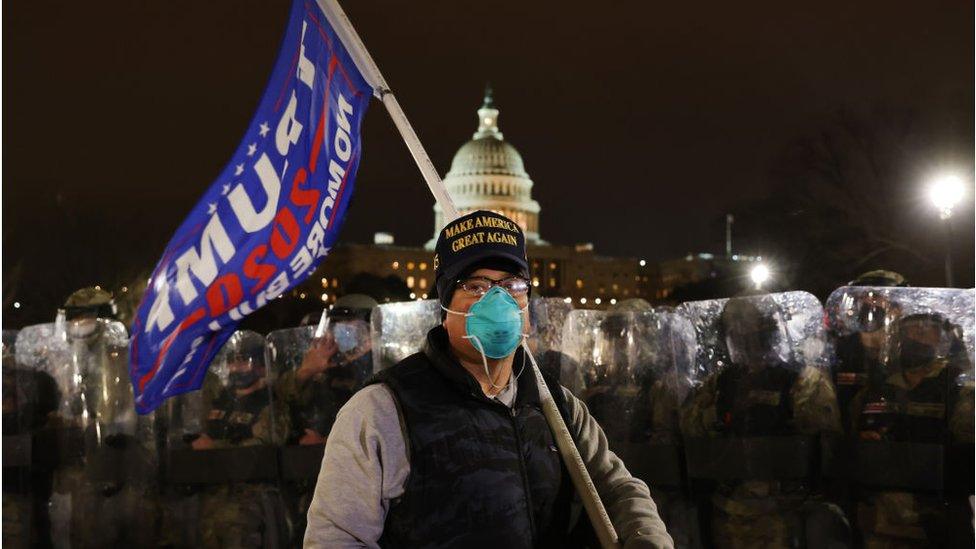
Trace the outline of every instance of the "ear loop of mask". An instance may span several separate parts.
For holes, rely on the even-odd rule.
[[[493,389],[503,390],[511,384],[512,380],[511,375],[508,383],[503,386],[496,385],[493,381],[487,363],[487,358],[483,350],[483,346],[477,336],[469,335],[464,335],[463,338],[472,341],[482,357],[484,371],[489,384]],[[522,332],[522,346],[525,347],[523,355],[522,365],[518,373],[513,376],[516,381],[525,369],[525,352],[527,352],[527,345],[525,345],[529,334]],[[471,313],[464,313],[451,310],[441,305],[442,309],[449,313],[461,315],[466,317],[474,315]],[[520,309],[520,314],[528,310],[528,306]]]

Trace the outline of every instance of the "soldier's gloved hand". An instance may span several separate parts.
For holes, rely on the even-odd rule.
[[[312,429],[306,428],[304,430],[304,434],[299,440],[299,445],[311,445],[324,444],[326,440],[323,436],[316,431]]]
[[[194,450],[208,450],[214,448],[214,440],[206,434],[202,434],[198,437],[192,441],[191,445]]]
[[[333,359],[338,349],[336,344],[330,333],[324,336],[313,340],[308,350],[303,358],[302,363],[297,373],[298,379],[303,382],[316,375],[324,372],[335,365]]]

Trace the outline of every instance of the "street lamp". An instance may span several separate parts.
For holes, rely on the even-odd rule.
[[[952,234],[951,219],[952,209],[962,200],[964,193],[964,186],[961,178],[951,175],[940,177],[933,181],[929,189],[929,195],[932,202],[938,210],[941,218],[945,222],[946,237],[945,260],[945,278],[947,287],[954,287],[951,258]]]
[[[756,286],[756,290],[761,290],[763,285],[770,277],[770,271],[766,265],[760,263],[752,268],[750,272],[750,278]]]

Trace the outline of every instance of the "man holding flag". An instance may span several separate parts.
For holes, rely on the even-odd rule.
[[[165,398],[201,388],[210,362],[244,317],[298,284],[315,270],[336,240],[350,197],[361,151],[360,126],[371,94],[382,100],[448,220],[457,217],[457,210],[426,153],[371,57],[335,0],[295,0],[279,57],[256,114],[233,158],[173,236],[154,272],[132,328],[131,373],[137,410],[144,415],[159,406]],[[495,524],[504,539],[525,547],[565,541],[566,505],[575,486],[602,547],[618,547],[617,527],[628,547],[668,547],[672,545],[644,483],[633,478],[608,448],[600,427],[562,387],[545,383],[533,357],[526,351],[532,367],[517,386],[523,400],[479,390],[472,396],[478,403],[510,409],[514,426],[532,424],[525,448],[542,453],[528,463],[542,469],[521,472],[521,490],[509,484],[505,500],[491,501],[492,474],[479,475],[477,469],[490,465],[467,450],[464,439],[442,441],[447,455],[462,455],[472,481],[465,493],[483,496],[452,511],[469,520],[452,525],[460,537],[440,543],[444,546],[492,532],[478,510],[488,506],[497,511],[516,494],[548,497],[525,506],[556,522],[533,524],[533,514],[520,514],[518,525]],[[435,258],[439,289],[451,313],[444,325],[431,332],[429,343],[444,371],[477,388],[478,374],[468,370],[472,350],[464,320],[480,309],[504,315],[515,309],[518,322],[515,344],[520,342],[527,291],[520,295],[512,276],[527,276],[524,236],[515,222],[485,211],[448,224],[440,238],[451,245]],[[381,494],[370,492],[353,508],[347,522],[324,537],[331,517],[319,508],[310,511],[307,546],[375,545],[384,528],[384,513],[358,513],[363,505],[375,511],[381,504]],[[476,341],[492,388],[508,388],[515,348],[500,350],[488,336]],[[328,482],[334,449],[356,445],[355,428],[346,425],[338,439],[331,435],[316,494],[338,488]],[[398,513],[400,528],[390,528],[389,543],[438,545],[438,540],[405,536],[406,519],[428,520],[422,506]],[[473,290],[454,291],[462,274],[498,282],[479,299]],[[376,486],[376,480],[403,468],[381,469],[362,473],[349,495]],[[335,466],[346,467],[377,458],[373,446]],[[537,409],[516,421],[520,409],[515,404]],[[588,467],[599,475],[595,486]],[[610,518],[600,498],[608,499]]]
[[[527,349],[520,346],[528,332],[529,271],[523,231],[514,221],[492,212],[477,211],[457,219],[441,231],[434,256],[435,280],[443,312],[443,323],[429,332],[422,350],[379,374],[373,384],[355,394],[340,412],[330,433],[309,516],[304,545],[308,547],[567,547],[584,540],[570,538],[572,489],[543,413]],[[674,547],[645,484],[632,476],[610,449],[604,432],[578,399],[552,379],[545,380],[573,436],[613,523],[628,548]]]

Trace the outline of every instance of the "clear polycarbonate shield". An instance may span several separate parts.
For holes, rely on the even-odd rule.
[[[301,327],[271,332],[267,337],[270,362],[276,377],[275,394],[281,405],[289,410],[291,421],[291,430],[287,439],[287,444],[322,444],[329,432],[339,410],[348,400],[372,375],[373,361],[370,328],[364,320],[338,319],[329,323],[327,331],[321,338],[315,338],[314,327]]]
[[[665,310],[655,310],[643,312],[611,312],[591,310],[577,310],[570,313],[564,328],[562,348],[565,355],[563,379],[578,383],[563,383],[584,401],[612,439],[634,441],[649,440],[654,431],[667,430],[668,421],[653,419],[653,408],[666,399],[672,408],[686,395],[695,347],[694,335],[687,320]],[[574,373],[567,365],[577,368]]]
[[[580,380],[576,393],[603,428],[613,449],[636,475],[659,486],[678,486],[680,481],[678,410],[688,393],[695,356],[695,338],[691,323],[685,318],[664,308],[638,312],[614,312],[582,310],[570,312],[564,330],[564,378]]]
[[[131,385],[128,374],[128,337],[124,326],[120,322],[101,319],[86,319],[64,323],[53,323],[31,326],[21,330],[16,339],[16,355],[18,363],[45,373],[54,380],[59,395],[58,420],[60,425],[84,429],[91,427],[99,445],[104,437],[118,435],[134,435],[137,427],[137,416],[134,409]]]
[[[684,303],[676,311],[687,318],[694,328],[698,346],[693,374],[694,388],[682,408],[680,422],[686,442],[689,476],[717,480],[783,480],[812,476],[817,434],[839,432],[840,424],[835,392],[829,377],[823,321],[823,308],[815,297],[805,292],[787,292]]]
[[[171,442],[182,441],[190,445],[198,439],[203,440],[195,446],[200,449],[274,443],[277,426],[272,424],[274,417],[271,413],[271,370],[268,366],[265,337],[255,332],[240,329],[233,334],[218,352],[208,368],[201,388],[172,399],[176,405],[171,407],[169,425]]]
[[[374,372],[378,372],[395,364],[409,356],[421,350],[429,330],[441,323],[441,310],[439,301],[435,300],[416,301],[382,304],[373,310],[371,317],[371,338],[373,345]]]
[[[963,486],[971,493],[972,479],[971,465],[962,469],[954,464],[964,462],[971,464],[973,436],[974,290],[943,288],[863,287],[841,287],[830,295],[826,306],[835,377],[845,415],[845,428],[855,442],[852,456],[840,455],[835,461],[851,461],[855,465],[846,469],[859,483],[893,489],[940,490]]]
[[[211,362],[200,389],[172,398],[167,406],[169,433],[167,444],[167,481],[176,484],[222,484],[245,481],[271,480],[276,479],[274,445],[284,442],[288,429],[289,419],[274,402],[265,338],[256,332],[241,330],[232,335]]]
[[[562,344],[563,329],[569,315],[573,310],[573,305],[560,298],[543,298],[535,297],[530,300],[529,307],[529,321],[527,329],[529,347],[536,359],[541,370],[555,380],[560,381],[560,368],[563,361]]]
[[[16,356],[37,374],[36,379],[57,396],[42,398],[51,411],[34,434],[33,466],[52,471],[52,489],[47,505],[53,538],[71,540],[96,546],[141,542],[150,543],[151,531],[135,528],[133,516],[151,510],[158,472],[155,415],[140,416],[136,413],[128,367],[128,336],[122,323],[105,319],[82,318],[25,328],[18,334]]]
[[[974,289],[886,287],[840,287],[830,295],[826,303],[827,319],[832,346],[834,370],[838,372],[870,373],[872,368],[881,367],[886,374],[901,369],[901,341],[916,340],[905,333],[908,324],[919,325],[944,323],[936,341],[932,341],[932,351],[948,360],[958,372],[960,383],[972,382],[973,378],[974,346]],[[900,321],[909,317],[908,323]]]
[[[17,547],[29,547],[31,527],[35,515],[33,511],[32,454],[32,434],[44,420],[47,413],[53,412],[53,402],[46,411],[43,407],[42,387],[38,378],[41,374],[35,370],[18,365],[15,358],[14,347],[17,330],[3,330],[2,369],[3,399],[3,460],[3,505],[2,522],[4,542]]]

